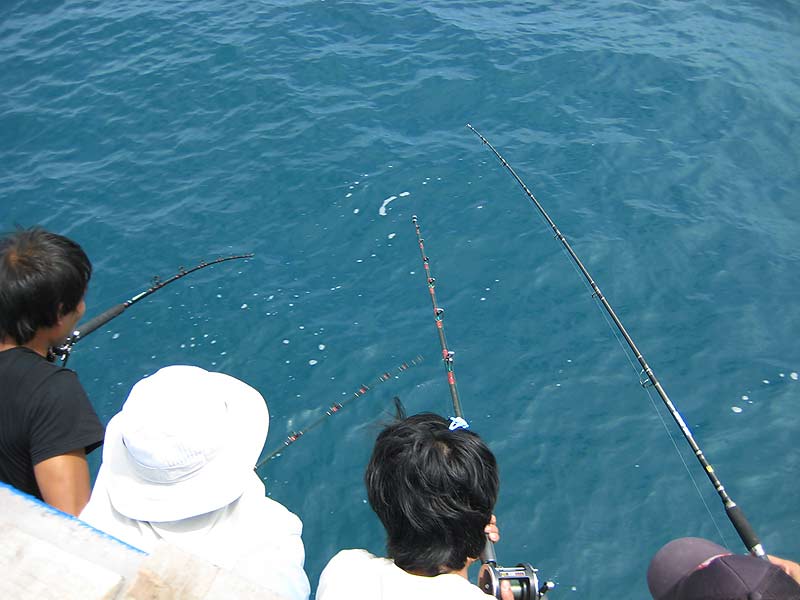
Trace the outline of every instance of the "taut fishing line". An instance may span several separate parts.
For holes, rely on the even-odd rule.
[[[510,165],[485,137],[478,132],[471,124],[467,124],[468,128],[480,138],[517,182],[548,224],[590,287],[595,298],[603,307],[641,366],[640,382],[645,389],[650,385],[655,389],[676,423],[721,499],[726,513],[748,551],[753,555],[766,559],[766,554],[754,530],[747,520],[742,510],[730,497],[716,475],[712,466],[707,460],[682,417],[664,390],[659,381],[598,286],[568,242],[543,207]]]
[[[84,323],[69,336],[62,345],[50,349],[48,359],[52,361],[58,359],[62,360],[62,366],[66,365],[73,347],[76,343],[114,318],[118,316],[129,307],[166,286],[194,272],[226,261],[248,259],[254,257],[252,253],[223,257],[210,261],[204,261],[187,270],[182,267],[179,268],[179,272],[166,280],[154,277],[150,287],[127,300],[114,306],[97,316]]]
[[[501,581],[508,581],[515,600],[541,600],[555,585],[552,581],[546,581],[539,587],[538,572],[530,563],[520,563],[515,567],[503,567],[498,564],[493,544],[487,535],[486,544],[480,557],[482,564],[479,572],[477,585],[487,594],[501,599]],[[416,234],[432,304],[436,328],[442,350],[442,356],[450,391],[454,415],[451,419],[450,429],[470,428],[463,414],[457,389],[454,370],[454,352],[449,349],[444,332],[443,316],[444,310],[438,305],[435,292],[435,279],[431,273],[429,259],[425,251],[424,241],[416,214],[412,219]]]

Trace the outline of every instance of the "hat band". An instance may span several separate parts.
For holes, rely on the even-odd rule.
[[[122,442],[126,449],[126,453],[129,463],[138,476],[142,479],[149,482],[159,484],[171,484],[183,481],[189,479],[208,463],[208,457],[199,453],[194,455],[192,461],[181,465],[151,467],[140,462],[135,458],[123,437]]]

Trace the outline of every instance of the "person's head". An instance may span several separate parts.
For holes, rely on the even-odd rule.
[[[24,345],[32,339],[40,329],[55,327],[67,316],[72,327],[82,315],[84,307],[83,300],[92,272],[92,266],[87,256],[79,245],[66,237],[36,227],[29,229],[20,229],[0,239],[0,339],[9,338],[19,345]]]
[[[735,555],[722,546],[701,538],[686,537],[673,540],[662,547],[653,558],[647,572],[648,587],[654,600],[800,600],[800,586],[779,567],[763,559],[748,555]]]
[[[400,420],[386,427],[378,436],[364,477],[370,504],[387,531],[387,553],[397,566],[408,572],[430,576],[462,569],[468,558],[477,558],[486,543],[484,528],[489,523],[498,494],[499,482],[495,457],[477,434],[462,428],[449,430],[449,421],[438,415],[423,413]]]
[[[140,521],[158,522],[177,521],[214,511],[230,504],[251,488],[255,466],[267,436],[269,415],[265,401],[259,392],[247,384],[226,374],[208,371],[196,366],[175,365],[165,367],[134,385],[122,409],[108,424],[103,449],[103,461],[93,495],[104,489],[114,509],[125,517]]]

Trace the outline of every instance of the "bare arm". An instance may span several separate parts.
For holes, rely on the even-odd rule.
[[[788,575],[800,584],[800,564],[790,560],[780,558],[772,555],[768,555],[769,561],[778,566]]]
[[[34,466],[34,475],[45,502],[62,511],[73,515],[77,517],[88,502],[91,491],[88,464],[84,450],[80,449],[44,460]]]

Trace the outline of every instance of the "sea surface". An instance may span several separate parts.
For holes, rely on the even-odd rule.
[[[798,283],[800,248],[800,5],[787,1],[466,1],[6,0],[0,4],[0,226],[39,224],[78,240],[95,262],[86,316],[93,316],[179,271],[221,256],[250,252],[256,256],[199,270],[149,296],[75,346],[71,360],[104,423],[117,412],[135,381],[167,364],[188,363],[238,376],[264,393],[272,416],[265,455],[292,433],[314,423],[336,402],[349,402],[260,469],[270,495],[301,516],[312,588],[327,561],[342,547],[384,552],[384,532],[366,502],[362,476],[375,436],[401,399],[407,411],[453,412],[412,216],[419,217],[466,419],[489,442],[501,466],[499,562],[531,562],[558,586],[549,598],[648,598],[645,572],[652,553],[674,536],[701,535],[743,552],[718,497],[658,396],[639,384],[639,367],[552,231],[514,179],[465,124],[470,123],[497,148],[543,205],[596,281],[691,429],[727,490],[749,518],[769,552],[800,560],[800,367]],[[420,354],[425,361],[402,372],[398,367]]]

